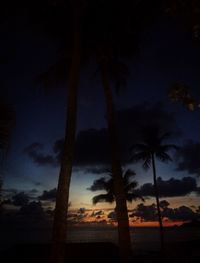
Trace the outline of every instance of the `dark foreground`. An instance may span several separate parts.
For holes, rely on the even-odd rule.
[[[133,253],[133,262],[140,263],[183,263],[200,263],[200,240],[193,241],[174,243],[166,244],[165,255],[160,254],[159,252],[153,251],[146,251],[138,250]],[[82,262],[93,263],[101,263],[99,262],[109,263],[113,262],[115,263],[119,263],[119,251],[117,246],[111,243],[99,242],[97,243],[70,243],[66,245],[66,263]],[[49,259],[51,246],[48,244],[19,244],[0,252],[0,262],[5,263],[12,263],[16,262],[23,263],[48,263]]]

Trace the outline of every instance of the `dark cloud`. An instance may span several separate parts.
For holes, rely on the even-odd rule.
[[[120,145],[120,150],[121,160],[123,164],[129,162],[130,158],[130,147],[139,137],[141,128],[149,123],[159,123],[163,129],[169,130],[175,130],[175,123],[174,114],[166,112],[161,104],[152,105],[144,104],[123,110],[117,111],[116,115]],[[91,129],[80,131],[77,136],[76,143],[75,160],[74,162],[76,167],[84,167],[86,171],[98,174],[102,172],[105,166],[109,166],[111,159],[108,134],[107,129],[103,128],[104,129]],[[41,153],[43,145],[39,143],[34,143],[26,148],[24,151],[34,162],[40,165],[58,165],[61,159],[64,140],[60,139],[53,144],[53,154],[51,155]]]
[[[23,192],[20,192],[12,196],[12,201],[13,205],[18,206],[24,206],[28,204],[29,202],[29,195]]]
[[[27,194],[29,195],[29,198],[33,200],[37,198],[39,190],[38,192],[38,190],[34,188],[35,189],[32,189],[28,191],[27,190]]]
[[[29,202],[35,200],[33,199],[37,199],[38,191],[37,189],[33,189],[26,191],[22,191],[20,192],[16,189],[4,189],[3,194],[3,204],[8,204],[6,205],[12,204],[12,205],[21,207],[28,204]]]
[[[78,135],[77,136],[76,142],[75,161],[75,165],[80,166],[84,166],[93,165],[97,168],[96,171],[99,172],[99,168],[95,166],[98,165],[105,164],[109,163],[110,159],[109,149],[108,145],[108,137],[107,130],[105,129],[95,130],[97,129],[90,129],[88,130],[80,131]],[[56,160],[59,162],[61,158],[63,147],[64,140],[57,140],[53,146],[54,152],[56,155]],[[88,171],[89,167],[87,167]]]
[[[195,179],[191,177],[185,177],[181,179],[170,178],[169,180],[164,180],[160,177],[158,177],[157,181],[159,192],[159,196],[162,197],[169,197],[184,196],[191,193],[192,192],[198,192],[198,188],[197,186],[196,179]],[[152,183],[144,183],[140,188],[136,190],[137,194],[141,195],[142,196],[155,196],[154,189],[154,187]]]
[[[45,216],[44,209],[43,210],[41,202],[37,202],[33,201],[29,203],[26,203],[28,204],[22,206],[19,211],[20,216],[21,215],[32,216],[34,216],[32,215],[37,216],[42,217],[40,216]]]
[[[98,217],[105,214],[104,213],[102,210],[98,210],[100,211],[93,211],[91,215],[91,217]]]
[[[177,161],[177,171],[185,171],[192,175],[195,175],[200,176],[200,144],[199,142],[195,142],[191,140],[190,140],[179,150],[177,154],[177,158],[176,163]]]
[[[41,186],[43,184],[40,182],[36,181],[32,181],[32,183],[36,186]]]
[[[48,190],[44,190],[41,196],[38,197],[39,199],[45,201],[49,200],[54,201],[56,200],[56,196],[57,190],[55,187],[54,189]]]
[[[108,169],[108,166],[102,165],[98,165],[100,166],[94,166],[84,167],[84,172],[86,173],[90,173],[100,175],[104,174]]]
[[[84,208],[79,208],[78,213],[80,214],[84,214],[86,211],[86,209]]]
[[[163,130],[167,131],[171,131],[179,133],[178,129],[176,126],[175,114],[171,112],[171,113],[165,110],[163,104],[159,103],[152,105],[146,103],[141,105],[137,105],[127,109],[121,110],[117,112],[117,116],[118,130],[120,135],[121,143],[129,146],[130,148],[130,144],[135,143],[140,137],[141,132],[141,128],[154,124],[158,124]]]
[[[78,223],[82,222],[82,220],[88,216],[88,214],[86,208],[79,208],[76,213],[69,213],[68,218],[68,220],[72,223]]]
[[[9,199],[6,199],[2,200],[1,204],[4,205],[11,205],[12,203],[13,202]]]
[[[141,203],[142,204],[139,204],[130,216],[131,217],[136,217],[140,219],[142,221],[157,221],[157,215],[156,208],[155,204],[147,205],[145,205]]]
[[[116,217],[116,212],[115,211],[111,211],[107,216],[109,220],[110,219],[112,221],[116,221],[117,220]]]
[[[48,154],[45,154],[40,151],[43,149],[43,144],[35,142],[25,148],[23,152],[31,159],[33,160],[33,162],[39,165],[50,165],[55,166],[56,164],[55,159],[52,155]]]
[[[175,130],[175,123],[174,114],[166,112],[161,104],[157,104],[153,106],[145,105],[136,106],[123,110],[117,111],[117,123],[120,142],[121,147],[120,151],[121,155],[121,159],[123,163],[127,163],[130,158],[130,147],[139,137],[141,128],[148,123],[159,123],[163,129],[170,129]],[[107,129],[90,129],[79,132],[76,142],[76,147],[75,164],[78,166],[87,166],[87,171],[99,174],[103,171],[105,166],[109,165],[111,160],[110,155],[109,141]],[[61,154],[63,147],[63,140],[57,140],[55,143],[53,148],[56,155],[56,159],[59,160],[61,156]],[[91,168],[88,168],[90,164]]]
[[[39,192],[38,191],[37,189],[33,189],[29,191],[31,194],[35,194]]]
[[[181,221],[195,220],[200,219],[200,214],[198,210],[194,211],[190,208],[186,206],[181,206],[177,208],[170,208],[169,205],[168,201],[164,200],[160,202],[161,206],[161,213],[162,217],[174,221],[180,220]],[[131,213],[130,217],[136,217],[140,220],[143,221],[157,221],[157,212],[156,205],[154,204],[149,205],[145,205],[141,203],[134,209],[132,215]]]
[[[195,220],[200,219],[200,214],[196,212],[195,212],[190,208],[186,206],[181,206],[175,209],[166,207],[162,212],[162,216],[165,217],[169,218],[171,220],[184,220],[182,221]]]
[[[12,188],[6,189],[3,188],[2,191],[2,195],[4,199],[10,199],[13,195],[17,194],[17,189]]]

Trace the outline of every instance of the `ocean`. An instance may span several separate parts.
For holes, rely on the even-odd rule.
[[[3,249],[10,246],[14,244],[25,243],[43,243],[50,242],[51,238],[51,229],[45,228],[36,229],[38,228],[31,229],[15,228],[11,228],[4,231],[4,229],[1,229],[0,238],[0,248]],[[117,228],[109,227],[94,227],[96,226],[88,227],[71,227],[68,232],[67,239],[68,242],[78,243],[83,242],[112,242],[117,244]],[[135,250],[159,250],[159,228],[145,228],[131,228],[131,232],[132,248]],[[192,227],[173,227],[164,229],[165,241],[167,243],[187,241],[200,240],[200,228]]]
[[[68,236],[68,242],[112,242],[117,244],[117,228],[113,228],[105,227],[107,228],[100,227],[94,228],[96,227],[88,228],[90,227],[75,228],[69,229]],[[158,250],[160,246],[159,247],[160,242],[159,237],[159,228],[155,227],[146,227],[144,228],[138,227],[136,228],[132,228],[130,229],[132,245],[132,249],[153,250]],[[179,242],[189,241],[196,240],[200,240],[200,228],[190,227],[169,227],[164,229],[164,237],[166,243]]]

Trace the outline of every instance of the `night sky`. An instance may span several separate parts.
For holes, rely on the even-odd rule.
[[[200,205],[200,183],[199,179],[200,171],[200,142],[199,138],[200,124],[200,113],[198,109],[192,112],[188,111],[181,103],[172,103],[168,97],[168,89],[176,82],[180,82],[189,86],[195,97],[200,99],[199,85],[200,81],[200,46],[194,43],[191,36],[182,23],[174,18],[166,16],[160,17],[139,35],[139,52],[133,60],[127,62],[130,69],[130,75],[127,81],[127,87],[118,94],[114,94],[115,105],[119,122],[120,140],[131,147],[131,135],[136,134],[135,127],[143,117],[145,122],[158,117],[162,120],[167,129],[175,131],[176,136],[171,140],[184,149],[175,158],[174,163],[164,164],[157,162],[158,176],[169,183],[172,177],[182,183],[182,192],[177,190],[177,194],[166,192],[162,198],[168,201],[173,208],[185,205],[195,210]],[[64,137],[66,102],[66,85],[61,83],[57,84],[62,88],[45,92],[41,83],[36,82],[39,75],[44,72],[56,61],[57,49],[57,42],[33,31],[26,22],[26,16],[7,18],[0,27],[2,37],[0,55],[7,57],[6,62],[1,64],[1,94],[7,103],[11,104],[16,112],[16,124],[12,134],[12,140],[3,173],[4,181],[3,189],[5,197],[10,198],[11,194],[22,191],[26,193],[34,200],[44,192],[55,188],[57,184],[59,169],[57,154],[54,150],[55,144]],[[92,206],[92,197],[96,194],[86,189],[91,186],[94,180],[102,176],[97,170],[104,167],[108,153],[107,146],[103,140],[106,126],[104,97],[99,75],[94,77],[95,65],[93,61],[82,70],[80,85],[78,106],[77,157],[71,183],[70,197],[71,205],[70,209],[101,209],[115,206],[103,203]],[[152,171],[143,171],[141,163],[132,165],[128,158],[129,153],[122,153],[124,166],[135,170],[139,187],[146,183],[152,183]],[[183,181],[183,177],[190,177],[191,188],[187,188]],[[145,205],[149,205],[156,201],[152,197],[147,200]],[[132,209],[142,201],[138,201],[129,205]]]

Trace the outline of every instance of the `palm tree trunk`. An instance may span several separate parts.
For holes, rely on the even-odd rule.
[[[2,200],[3,202],[2,197],[2,192],[3,180],[1,174],[0,175],[0,215],[1,217],[3,207],[2,206]]]
[[[74,156],[75,143],[76,131],[77,107],[77,97],[80,74],[80,40],[79,21],[79,17],[76,6],[73,4],[73,21],[74,29],[72,59],[69,77],[68,89],[67,112],[67,116],[65,133],[64,150],[62,154],[61,166],[60,170],[59,177],[56,200],[56,204],[54,220],[53,229],[53,242],[51,260],[52,263],[63,263],[65,259],[65,246],[67,230],[67,218],[69,195],[69,191],[72,168]]]
[[[110,142],[111,151],[112,165],[112,172],[114,180],[114,188],[116,203],[116,213],[118,225],[118,233],[121,262],[127,263],[131,261],[131,247],[130,232],[129,225],[128,212],[125,193],[123,185],[123,181],[122,172],[120,161],[119,145],[116,130],[115,120],[114,107],[112,98],[112,94],[109,81],[107,70],[106,63],[101,63],[101,74],[103,85],[105,98],[106,102],[107,120],[108,129]]]
[[[152,159],[153,175],[154,189],[155,193],[157,209],[159,225],[160,229],[160,237],[161,251],[164,251],[164,234],[162,220],[160,208],[159,197],[157,182],[156,170],[154,154],[152,154]]]

